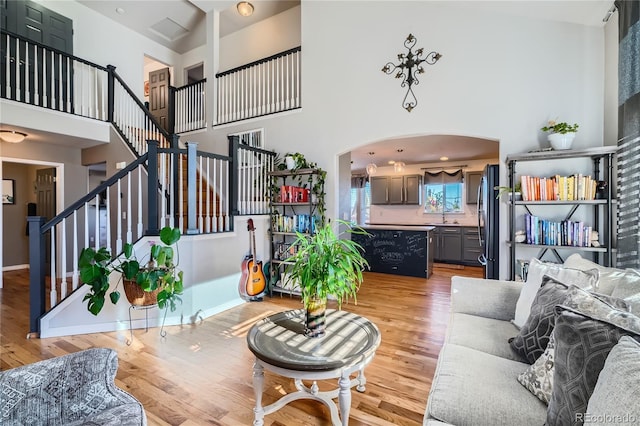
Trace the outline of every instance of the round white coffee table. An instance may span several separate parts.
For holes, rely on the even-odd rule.
[[[326,319],[326,335],[320,338],[309,338],[304,335],[305,310],[297,310],[278,313],[262,319],[251,328],[247,336],[248,347],[255,356],[253,371],[253,383],[256,401],[253,426],[260,426],[264,425],[264,416],[281,408],[289,402],[300,399],[312,399],[322,402],[329,408],[333,425],[347,425],[351,402],[351,388],[355,386],[359,392],[364,392],[366,381],[363,368],[371,362],[380,343],[380,334],[378,328],[366,318],[341,310],[327,310]],[[297,391],[289,393],[270,405],[262,407],[262,398],[264,379],[264,369],[294,380]],[[319,391],[316,380],[338,378],[338,388],[330,391]],[[304,385],[303,380],[312,381],[311,386]],[[340,414],[334,400],[338,397]],[[350,375],[356,372],[357,376],[351,380]]]

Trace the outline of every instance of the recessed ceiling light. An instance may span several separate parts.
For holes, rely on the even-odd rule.
[[[441,162],[442,161],[446,161],[450,159],[449,158],[445,156],[444,156],[440,157]]]
[[[122,15],[123,13],[124,15],[125,11],[122,7],[118,7],[115,9],[117,13]]]
[[[392,165],[396,163],[395,162],[394,160],[390,160],[389,159],[388,164]]]

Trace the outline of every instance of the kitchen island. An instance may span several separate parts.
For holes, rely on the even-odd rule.
[[[362,228],[371,235],[352,234],[352,239],[364,248],[364,256],[370,266],[370,271],[392,274],[428,278],[432,274],[434,250],[433,246],[434,240],[433,236],[434,226],[414,225],[363,225]]]

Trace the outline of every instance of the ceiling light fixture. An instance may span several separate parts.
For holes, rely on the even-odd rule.
[[[125,14],[125,10],[121,7],[118,7],[115,9],[116,13],[121,14],[119,15]]]
[[[236,7],[238,12],[241,16],[247,17],[252,15],[254,11],[254,7],[250,2],[244,1],[240,1],[242,2],[237,3]]]
[[[20,143],[26,138],[27,134],[22,132],[15,131],[9,130],[0,130],[0,139],[4,140],[5,142],[14,143]]]
[[[441,162],[442,161],[446,161],[450,159],[446,156],[444,156],[440,157]]]
[[[424,48],[419,48],[414,52],[411,50],[415,47],[417,40],[412,34],[409,34],[404,43],[404,47],[409,51],[405,54],[401,53],[397,55],[399,62],[397,65],[389,62],[381,69],[385,74],[392,74],[396,69],[398,70],[395,76],[398,79],[402,78],[401,88],[408,86],[407,92],[403,100],[402,106],[409,112],[416,107],[418,102],[412,90],[412,85],[416,85],[420,83],[415,75],[424,73],[423,63],[433,65],[440,59],[442,55],[434,51],[429,53],[423,58]]]
[[[404,171],[406,163],[405,165],[405,163],[401,161],[398,161],[394,163],[394,171],[398,173]]]
[[[372,175],[376,173],[377,171],[377,166],[373,161],[366,165],[366,171],[368,175]],[[376,153],[374,152],[369,152],[368,154],[371,156],[372,156]]]

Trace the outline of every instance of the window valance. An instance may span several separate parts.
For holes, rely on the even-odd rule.
[[[425,184],[438,184],[463,183],[463,175],[462,168],[458,170],[451,173],[443,170],[438,172],[425,172],[424,181]]]

